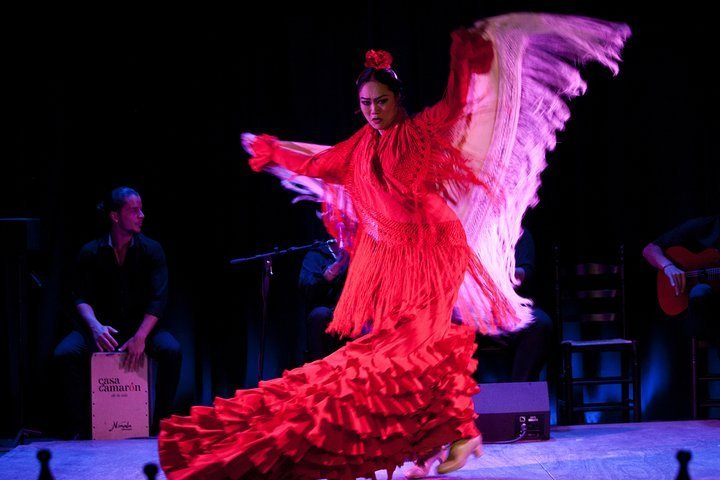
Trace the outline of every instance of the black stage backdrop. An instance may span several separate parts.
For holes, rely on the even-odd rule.
[[[582,7],[556,2],[396,2],[360,1],[349,6],[309,4],[287,6],[272,2],[240,7],[239,11],[183,10],[153,11],[122,6],[80,11],[21,11],[6,15],[3,114],[5,121],[0,170],[0,218],[38,218],[41,225],[40,248],[21,254],[6,250],[2,326],[2,390],[3,432],[13,433],[20,427],[51,429],[58,413],[50,366],[52,348],[73,325],[67,298],[69,268],[79,247],[99,232],[93,207],[105,192],[118,185],[131,185],[141,192],[146,212],[145,232],[165,245],[172,285],[169,318],[185,353],[177,410],[185,414],[191,404],[209,404],[214,396],[257,384],[261,323],[261,264],[257,262],[231,267],[228,260],[310,242],[323,236],[312,205],[290,204],[292,197],[270,175],[251,173],[239,144],[240,132],[266,132],[284,138],[332,145],[361,127],[353,83],[368,48],[390,50],[406,87],[406,105],[412,113],[439,100],[446,83],[450,30],[488,15],[527,10],[590,15],[628,23],[633,30],[618,78],[594,64],[583,71],[590,84],[587,94],[571,103],[573,115],[549,159],[538,207],[526,216],[537,242],[542,303],[552,312],[552,245],[583,252],[625,243],[631,328],[641,342],[644,419],[675,419],[689,416],[687,346],[677,338],[671,322],[659,314],[654,295],[654,271],[641,259],[641,248],[662,231],[689,217],[718,211],[717,113],[718,93],[714,71],[718,43],[709,13],[686,3],[661,12],[645,12],[627,2],[588,2]],[[273,378],[302,362],[304,335],[297,313],[297,279],[302,253],[276,258],[269,300],[264,378]]]

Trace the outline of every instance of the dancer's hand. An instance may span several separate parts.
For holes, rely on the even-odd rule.
[[[249,161],[249,165],[253,171],[259,172],[267,165],[273,162],[274,154],[278,141],[276,137],[264,134],[258,136],[248,133],[241,134],[241,143],[243,147],[252,157]]]
[[[257,137],[256,135],[246,132],[241,134],[241,144],[245,151],[252,156],[256,156],[253,149],[253,146]]]

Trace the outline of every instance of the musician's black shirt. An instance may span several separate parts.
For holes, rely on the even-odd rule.
[[[146,313],[162,318],[167,303],[168,287],[168,275],[164,251],[159,243],[141,234],[136,234],[133,238],[122,267],[118,264],[108,235],[85,244],[79,252],[76,263],[73,293],[75,304],[86,303],[92,307],[98,320],[103,324],[111,326],[119,331],[117,338],[128,338],[134,334]]]
[[[671,230],[659,236],[653,243],[664,250],[673,246],[681,246],[695,253],[698,253],[708,248],[713,248],[720,249],[720,215],[716,216],[704,217],[691,219]]]

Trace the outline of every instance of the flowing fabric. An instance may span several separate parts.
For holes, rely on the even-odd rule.
[[[465,320],[483,333],[494,333],[522,328],[531,316],[531,302],[518,296],[514,289],[514,247],[521,233],[521,219],[528,208],[536,205],[541,173],[546,166],[545,152],[555,148],[556,134],[570,117],[567,100],[584,93],[586,86],[576,66],[595,60],[617,74],[621,50],[630,33],[629,26],[583,17],[518,13],[476,22],[475,28],[492,41],[496,53],[492,67],[487,74],[472,72],[463,115],[456,124],[452,139],[484,184],[493,186],[493,196],[472,184],[461,185],[452,192],[458,200],[453,206],[466,229],[469,244],[491,279],[493,292],[506,301],[512,316],[520,321],[513,323],[495,314],[506,310],[492,308],[497,297],[484,295],[487,288],[469,276],[459,292],[458,308]]]
[[[175,416],[161,423],[160,460],[169,479],[202,478],[340,479],[373,478],[376,470],[387,469],[389,476],[396,466],[454,440],[477,435],[471,396],[479,391],[472,377],[475,328],[489,333],[520,328],[528,322],[528,302],[515,294],[510,273],[522,215],[535,201],[546,150],[554,147],[555,133],[569,117],[564,99],[580,94],[584,85],[572,63],[596,60],[613,68],[629,31],[626,26],[582,18],[535,14],[517,14],[489,19],[453,33],[449,85],[443,100],[412,118],[401,112],[398,121],[381,135],[368,125],[332,148],[286,142],[265,135],[254,139],[251,166],[256,170],[267,169],[282,178],[287,186],[324,202],[327,226],[352,251],[348,277],[329,330],[355,338],[369,327],[370,332],[325,358],[284,373],[281,378],[260,383],[257,389],[239,390],[232,399],[216,399],[213,407],[193,407],[189,417]],[[454,307],[458,308],[466,324],[458,325],[449,322]]]

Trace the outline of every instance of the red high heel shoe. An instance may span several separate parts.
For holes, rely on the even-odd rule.
[[[431,468],[435,461],[439,461],[441,463],[448,459],[448,449],[444,447],[424,459],[418,459],[413,466],[408,469],[404,474],[406,478],[411,479],[424,478],[428,476]]]
[[[470,454],[474,454],[476,458],[483,454],[482,447],[482,435],[472,438],[466,438],[453,442],[450,447],[448,459],[437,467],[437,474],[446,474],[460,469],[465,465]]]

